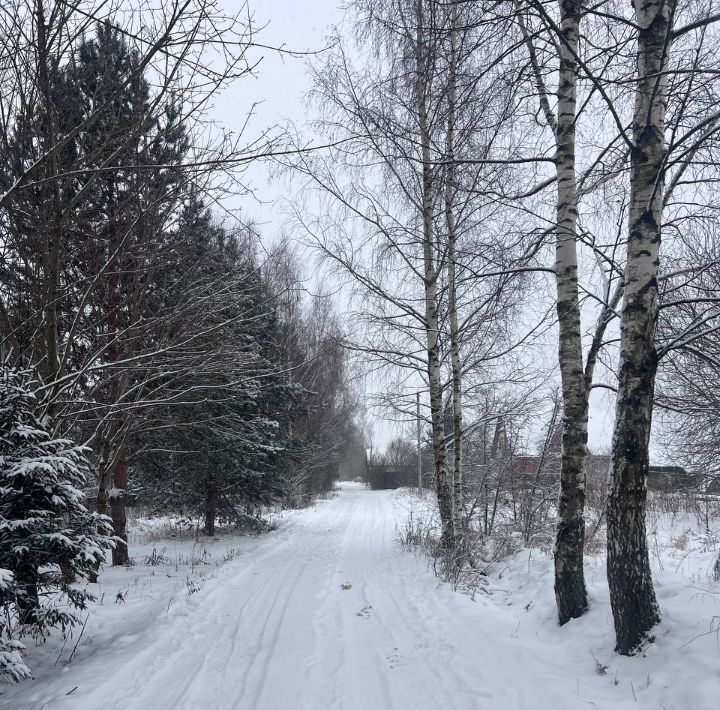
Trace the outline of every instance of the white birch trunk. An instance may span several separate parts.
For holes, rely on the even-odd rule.
[[[577,193],[575,153],[577,62],[581,8],[579,0],[560,0],[561,19],[560,58],[557,98],[558,104],[555,132],[556,138],[557,201],[556,265],[557,309],[559,329],[559,360],[563,397],[563,445],[561,471],[561,481],[555,549],[555,592],[560,624],[580,616],[588,609],[583,569],[585,523],[584,518],[585,483],[584,464],[587,442],[588,394],[584,375],[578,281],[577,236]]]
[[[442,527],[441,544],[442,548],[451,548],[454,543],[452,482],[449,477],[447,466],[444,431],[442,391],[442,378],[439,348],[438,300],[437,288],[438,270],[436,266],[434,220],[434,180],[430,149],[431,139],[428,117],[428,62],[427,51],[424,45],[424,35],[427,30],[424,26],[423,0],[417,0],[416,11],[416,40],[415,49],[416,71],[416,103],[422,164],[422,199],[424,283],[425,317],[427,361],[432,437],[435,468],[436,490]]]
[[[465,513],[463,483],[462,384],[459,325],[458,321],[456,275],[456,248],[457,234],[454,204],[455,177],[456,173],[454,143],[456,112],[457,76],[457,6],[453,5],[451,10],[450,49],[447,92],[448,112],[446,139],[447,166],[445,184],[445,210],[448,245],[448,306],[449,310],[452,381],[453,460],[453,526],[456,539],[461,538],[465,527]]]

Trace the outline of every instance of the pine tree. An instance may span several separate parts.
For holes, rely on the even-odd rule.
[[[63,630],[77,621],[70,608],[83,608],[92,595],[69,585],[67,572],[85,579],[104,560],[104,551],[113,546],[112,529],[104,517],[88,511],[83,504],[81,491],[88,466],[85,449],[66,439],[56,439],[47,431],[47,424],[36,413],[37,403],[33,393],[34,382],[30,374],[2,364],[0,368],[0,568],[12,572],[14,584],[4,585],[2,603],[21,623],[21,632],[43,638],[51,628],[58,626]]]

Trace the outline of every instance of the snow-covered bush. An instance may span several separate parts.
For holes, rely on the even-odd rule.
[[[52,626],[64,629],[77,621],[71,609],[83,608],[90,596],[87,592],[73,587],[70,580],[76,577],[88,577],[104,559],[104,551],[113,545],[112,529],[105,517],[88,511],[82,503],[82,494],[79,489],[84,483],[88,467],[85,450],[66,439],[54,439],[36,413],[37,402],[33,394],[34,383],[30,374],[0,364],[0,569],[5,570],[0,596],[4,614],[0,626],[0,636],[7,638],[8,626],[17,624],[17,632],[43,638]],[[22,675],[18,644],[4,639],[0,659],[0,672],[14,679]]]

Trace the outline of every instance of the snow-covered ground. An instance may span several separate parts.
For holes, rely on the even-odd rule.
[[[613,637],[602,559],[587,562],[592,608],[587,616],[560,628],[555,624],[550,557],[536,551],[518,553],[496,569],[485,591],[472,598],[438,582],[425,557],[400,550],[396,526],[403,524],[413,500],[406,491],[371,491],[359,485],[345,484],[337,497],[283,516],[277,530],[257,538],[223,537],[212,541],[147,541],[136,557],[163,550],[164,564],[105,570],[97,591],[103,600],[89,609],[87,625],[73,654],[79,633],[62,648],[59,638],[28,655],[37,680],[2,689],[0,707],[15,710],[447,710],[560,710],[646,708],[674,710],[715,710],[720,704],[720,585],[709,580],[714,545],[682,520],[656,534],[672,544],[657,544],[654,560],[664,620],[644,657],[622,658],[612,653]],[[114,603],[119,591],[126,602]]]

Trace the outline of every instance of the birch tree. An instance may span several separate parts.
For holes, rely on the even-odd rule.
[[[563,450],[557,535],[555,553],[555,590],[560,624],[584,613],[588,605],[583,570],[584,536],[584,460],[587,443],[588,387],[584,376],[578,281],[577,233],[577,187],[575,161],[576,91],[578,68],[577,61],[580,27],[581,4],[572,0],[560,0],[560,29],[557,104],[557,119],[550,124],[556,135],[557,202],[556,264],[557,294],[557,310],[559,329],[559,360],[563,391]]]
[[[579,251],[582,245],[579,226],[580,199],[607,178],[596,168],[605,161],[618,162],[613,146],[616,139],[611,131],[600,151],[589,159],[585,157],[584,171],[578,168],[576,136],[578,123],[588,112],[589,95],[583,96],[582,111],[578,109],[578,91],[580,84],[580,64],[584,69],[584,83],[588,82],[589,67],[582,62],[580,40],[581,24],[587,8],[574,0],[560,0],[555,8],[534,2],[525,5],[516,0],[515,7],[519,31],[527,51],[540,112],[553,138],[555,175],[529,192],[545,188],[554,183],[556,187],[554,225],[556,308],[558,328],[558,360],[562,389],[562,452],[555,553],[555,593],[559,620],[561,625],[587,611],[588,603],[583,570],[585,525],[585,460],[587,452],[589,399],[597,357],[602,347],[607,326],[614,314],[614,308],[621,293],[621,282],[613,290],[608,278],[599,301],[602,305],[586,358],[584,354],[581,315],[582,293],[579,281]],[[546,80],[548,69],[557,75],[557,88],[553,97]],[[533,25],[530,21],[533,13],[539,16]]]
[[[466,525],[463,483],[463,444],[462,377],[458,307],[456,263],[457,259],[457,230],[454,200],[454,192],[456,188],[455,133],[458,73],[458,30],[459,20],[457,7],[454,3],[450,10],[448,33],[447,104],[446,151],[447,164],[445,177],[444,200],[447,241],[447,278],[451,371],[452,422],[453,426],[453,463],[452,467],[453,483],[453,526],[455,537],[461,539]]]
[[[437,56],[429,39],[435,36],[429,29],[436,23],[435,8],[431,3],[416,0],[414,10],[415,15],[410,38],[410,58],[415,64],[414,83],[413,87],[421,166],[421,191],[420,195],[422,231],[423,275],[427,370],[433,451],[435,462],[436,488],[442,526],[441,547],[450,548],[456,536],[455,523],[461,513],[453,511],[455,496],[447,465],[443,415],[443,395],[439,335],[439,308],[438,285],[441,267],[436,247],[435,222],[435,202],[437,194],[436,178],[431,153],[432,131],[429,118],[431,94]],[[400,20],[406,23],[409,18],[405,17]]]
[[[359,25],[360,38],[376,55],[379,68],[355,68],[340,43],[336,55],[316,76],[316,97],[322,109],[320,124],[331,142],[344,141],[328,158],[317,156],[292,167],[307,177],[306,190],[324,196],[321,216],[294,208],[294,218],[320,256],[352,281],[357,300],[355,338],[348,344],[386,377],[397,378],[398,386],[384,387],[380,400],[395,416],[407,420],[414,417],[415,394],[420,380],[428,393],[426,412],[434,453],[435,482],[443,526],[443,546],[450,547],[459,541],[464,504],[462,500],[462,417],[455,417],[452,475],[449,468],[444,421],[445,393],[454,391],[455,412],[462,414],[463,379],[471,380],[513,348],[501,324],[512,312],[511,300],[504,301],[511,272],[502,268],[513,252],[523,250],[523,236],[511,231],[483,195],[503,172],[491,161],[473,160],[486,154],[512,111],[512,101],[490,55],[503,41],[486,25],[478,25],[470,8],[453,12],[434,3],[414,2],[400,4],[370,3]],[[483,70],[476,48],[488,45],[488,69]]]
[[[681,7],[672,0],[633,4],[636,54],[632,77],[634,99],[631,134],[626,139],[630,149],[628,175],[630,194],[621,317],[616,413],[612,452],[612,471],[607,511],[608,529],[608,576],[618,652],[631,655],[651,638],[651,629],[661,618],[653,587],[645,526],[647,478],[656,375],[662,358],[679,347],[700,341],[713,331],[717,311],[713,306],[669,341],[658,338],[657,327],[661,304],[670,310],[683,302],[672,297],[677,282],[696,279],[709,265],[702,263],[702,253],[695,254],[694,266],[682,273],[663,273],[661,257],[661,235],[668,239],[663,251],[668,256],[677,248],[674,236],[680,223],[691,226],[694,218],[702,219],[702,190],[690,201],[687,193],[708,168],[717,164],[715,137],[718,129],[717,90],[713,78],[718,70],[715,57],[717,14],[707,7],[693,4]],[[662,304],[660,284],[665,286]]]
[[[608,503],[608,574],[618,650],[630,654],[643,642],[660,617],[652,583],[645,527],[645,495],[654,383],[657,366],[655,331],[658,314],[658,272],[664,179],[666,90],[667,47],[670,41],[675,4],[673,0],[635,4],[635,20],[639,28],[637,44],[637,81],[634,106],[630,176],[631,195],[625,285],[621,319],[621,346],[615,428],[613,436],[611,488]]]

